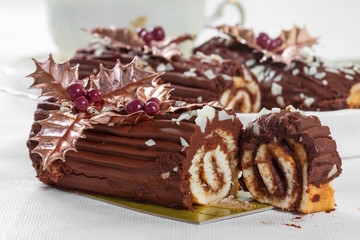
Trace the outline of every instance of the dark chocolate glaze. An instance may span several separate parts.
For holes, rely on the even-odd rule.
[[[330,135],[330,129],[326,126],[322,126],[320,120],[315,116],[304,116],[296,111],[281,110],[280,112],[263,115],[249,125],[245,131],[243,148],[246,150],[254,150],[258,148],[261,143],[268,143],[274,140],[283,147],[285,151],[291,153],[291,155],[296,156],[296,154],[292,153],[293,150],[286,143],[286,139],[293,139],[297,142],[303,144],[307,154],[308,167],[307,178],[308,183],[311,183],[318,187],[323,183],[327,183],[337,177],[341,174],[341,159],[336,149],[336,143]],[[335,163],[338,171],[328,179],[328,175]],[[254,134],[254,126],[259,127],[259,135]],[[301,177],[301,171],[297,174]]]
[[[360,74],[356,70],[353,75],[342,71],[335,73],[325,66],[324,62],[315,58],[310,62],[299,60],[293,61],[292,67],[279,63],[275,63],[269,60],[261,63],[262,54],[254,51],[246,45],[238,42],[234,40],[230,42],[221,38],[214,38],[194,49],[194,52],[202,52],[206,54],[214,53],[226,59],[231,59],[236,60],[244,64],[250,60],[254,60],[254,66],[263,66],[270,77],[265,76],[264,79],[258,78],[261,92],[262,102],[262,106],[266,108],[281,107],[292,105],[296,108],[303,110],[323,111],[349,108],[346,98],[348,97],[351,87],[356,83],[360,81]],[[316,78],[314,74],[310,74],[304,71],[305,68],[311,69],[311,66],[316,66],[316,73],[325,73],[326,75],[321,78]],[[279,84],[282,88],[282,93],[278,95],[273,95],[271,90],[273,82]],[[278,97],[282,97],[284,101],[279,103]],[[349,66],[344,70],[353,70]],[[275,78],[280,75],[280,80],[275,80]],[[299,73],[293,75],[294,70]],[[309,104],[308,98],[312,99]],[[346,78],[351,77],[351,79]]]
[[[179,117],[180,113],[167,113],[163,115],[156,115],[153,119],[132,125],[117,125],[113,126],[101,125],[94,125],[94,129],[84,130],[86,138],[78,140],[76,144],[77,151],[67,151],[65,161],[57,160],[52,162],[44,171],[40,155],[31,152],[37,145],[36,141],[29,140],[28,145],[30,156],[37,173],[37,177],[44,183],[63,189],[75,190],[131,199],[144,202],[149,202],[177,208],[193,209],[193,198],[190,190],[189,181],[190,175],[188,171],[193,157],[198,149],[204,144],[204,138],[212,129],[221,128],[239,139],[242,127],[240,120],[230,120],[218,121],[216,116],[210,125],[209,122],[203,134],[193,119],[181,121],[180,125],[171,119]],[[50,110],[56,110],[60,108],[53,98],[39,104],[35,114],[35,120],[47,119]],[[35,136],[41,129],[41,124],[34,122],[30,135],[30,138]],[[189,147],[182,151],[183,147],[181,143],[180,136],[189,143]],[[155,140],[155,145],[149,146],[144,143],[150,139]],[[169,172],[169,176],[164,179],[161,174]]]

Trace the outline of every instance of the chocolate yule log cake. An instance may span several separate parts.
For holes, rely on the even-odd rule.
[[[244,135],[244,143],[242,147],[241,164],[242,176],[240,180],[244,189],[247,189],[256,200],[262,203],[270,204],[283,209],[295,210],[306,213],[329,210],[333,209],[335,204],[334,191],[331,186],[332,180],[341,174],[341,160],[337,151],[335,141],[331,138],[329,128],[322,125],[319,119],[315,116],[307,116],[291,107],[287,110],[273,109],[273,111],[262,115],[247,126]]]
[[[220,56],[224,59],[231,59],[239,61],[249,67],[253,73],[257,76],[261,92],[261,102],[263,107],[268,108],[279,107],[283,108],[286,106],[291,105],[302,110],[322,111],[352,108],[360,108],[360,65],[358,64],[335,62],[304,54],[303,47],[311,47],[317,40],[309,35],[304,28],[295,27],[289,31],[282,31],[278,38],[272,39],[265,33],[260,33],[257,37],[251,29],[247,29],[237,26],[232,27],[224,25],[217,28],[219,31],[225,34],[228,38],[223,38],[217,37],[212,39],[195,49],[194,52],[201,52],[205,54],[216,54]]]
[[[238,178],[238,144],[242,136],[242,125],[233,110],[224,110],[218,103],[192,104],[168,99],[172,90],[168,84],[160,84],[159,75],[136,68],[136,60],[125,66],[117,63],[113,69],[108,69],[101,66],[98,75],[78,80],[77,67],[71,68],[69,62],[58,64],[50,57],[46,62],[35,61],[36,71],[29,76],[34,78],[34,83],[30,88],[42,88],[42,96],[53,97],[40,103],[35,113],[35,119],[28,142],[30,156],[39,179],[46,184],[62,189],[81,191],[130,199],[178,208],[192,209],[194,204],[207,205],[216,205],[217,201],[235,196],[239,187]]]
[[[95,74],[99,71],[99,62],[108,68],[112,68],[118,59],[123,63],[129,63],[135,56],[139,57],[139,66],[147,70],[158,72],[165,72],[161,79],[166,83],[170,83],[174,89],[170,97],[170,99],[184,101],[190,103],[198,103],[214,101],[219,101],[223,106],[230,107],[236,111],[246,113],[259,111],[261,101],[260,90],[255,75],[241,63],[237,61],[225,60],[218,55],[214,54],[207,55],[200,53],[194,55],[188,58],[183,57],[178,44],[186,40],[192,39],[191,35],[184,35],[177,38],[166,38],[163,32],[162,38],[157,40],[153,39],[149,41],[146,36],[141,38],[141,32],[137,35],[128,29],[104,28],[97,28],[89,31],[98,38],[98,42],[90,44],[87,48],[79,50],[76,54],[69,62],[73,65],[80,64],[79,71],[80,78]],[[141,30],[149,33],[145,29]],[[159,31],[160,28],[154,28]]]

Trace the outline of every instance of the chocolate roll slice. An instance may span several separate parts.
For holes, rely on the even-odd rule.
[[[140,67],[156,72],[165,72],[161,79],[166,83],[170,83],[174,89],[171,95],[171,99],[175,100],[184,101],[188,103],[200,103],[214,101],[219,101],[223,106],[233,108],[237,113],[259,112],[261,99],[259,87],[255,75],[250,72],[244,65],[237,61],[226,60],[215,54],[211,54],[207,55],[199,53],[187,58],[183,57],[180,51],[177,47],[177,42],[191,38],[188,36],[181,36],[172,40],[165,40],[159,43],[154,41],[151,47],[147,46],[141,39],[127,29],[108,29],[98,28],[91,31],[96,35],[107,40],[106,45],[102,42],[95,44],[90,44],[87,48],[79,50],[71,60],[72,65],[80,64],[79,71],[80,78],[98,73],[99,69],[99,62],[108,68],[112,68],[118,59],[123,63],[128,63],[137,55],[139,59],[138,62]]]
[[[285,110],[275,109],[272,113],[264,114],[250,124],[245,131],[241,159],[242,176],[240,180],[250,193],[257,201],[275,206],[283,209],[294,210],[305,213],[329,210],[333,208],[335,203],[334,192],[331,186],[332,180],[341,174],[341,160],[336,148],[336,142],[331,138],[329,127],[321,125],[320,120],[315,116],[305,116],[293,109]]]
[[[90,78],[91,89],[86,80],[77,79],[76,68],[70,68],[69,63],[57,64],[51,58],[43,63],[36,61],[37,69],[31,76],[35,79],[33,87],[42,89],[42,94],[55,97],[40,103],[35,113],[35,119],[28,143],[31,158],[38,177],[42,182],[58,188],[87,192],[131,199],[143,202],[149,202],[179,208],[192,209],[194,204],[213,205],[222,199],[235,195],[238,188],[238,142],[242,135],[242,125],[233,110],[224,110],[218,103],[200,104],[190,104],[167,99],[172,89],[166,84],[161,84],[157,74],[149,73],[137,68],[135,62],[125,66],[117,64],[114,69],[101,68],[99,74]],[[89,104],[86,109],[70,96],[69,89],[73,90],[74,84],[84,85]],[[88,96],[92,88],[98,90],[102,96],[101,100],[93,101]],[[144,108],[140,102],[147,102]]]

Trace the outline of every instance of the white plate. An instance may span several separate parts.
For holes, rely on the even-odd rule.
[[[331,133],[331,135],[335,140],[337,144],[337,148],[339,153],[342,158],[348,158],[358,156],[360,156],[360,109],[345,109],[343,110],[329,111],[323,112],[319,112],[305,111],[307,116],[314,115],[318,117],[323,125],[329,126]],[[237,114],[239,118],[242,122],[245,127],[249,121],[250,122],[259,116],[257,113],[253,113],[249,114]]]

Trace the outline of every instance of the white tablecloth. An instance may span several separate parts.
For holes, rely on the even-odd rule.
[[[336,210],[329,213],[320,213],[301,215],[286,211],[274,210],[204,225],[193,225],[165,219],[140,213],[84,197],[47,187],[35,178],[35,172],[31,165],[26,146],[26,142],[32,122],[36,101],[13,95],[0,90],[0,239],[158,239],[262,239],[266,238],[277,239],[359,239],[360,233],[360,157],[343,160],[343,174],[333,183],[336,193]],[[1,24],[8,23],[4,17],[19,17],[16,23],[21,27],[20,22],[26,19],[27,25],[33,27],[21,30],[25,37],[22,41],[12,36],[21,37],[20,29],[15,30],[9,27],[0,33],[1,48],[5,50],[0,55],[0,89],[5,88],[22,92],[30,85],[31,79],[25,80],[24,76],[30,73],[33,68],[29,57],[41,53],[44,59],[43,53],[50,51],[54,47],[46,31],[37,29],[33,24],[44,27],[43,12],[39,10],[31,12],[23,10],[12,12],[1,6]],[[27,38],[32,45],[21,45]],[[11,35],[9,30],[18,32]],[[32,36],[34,32],[42,36]],[[292,224],[301,227],[288,226]],[[36,43],[41,39],[41,44]]]

